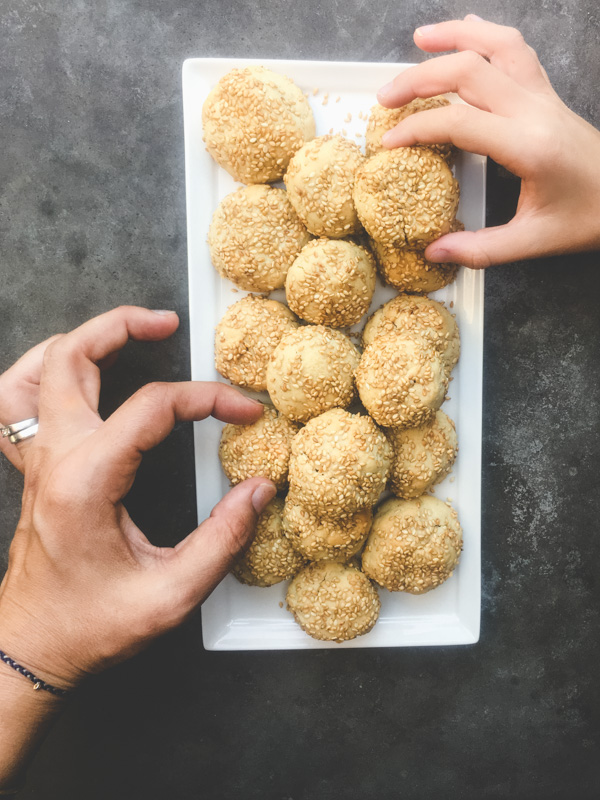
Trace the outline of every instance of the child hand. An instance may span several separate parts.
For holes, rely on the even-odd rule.
[[[456,54],[444,55],[407,69],[379,91],[378,102],[389,108],[401,106],[418,97],[424,98],[455,91],[468,105],[458,104],[417,113],[405,118],[382,138],[386,147],[450,142],[465,150],[490,157],[521,178],[521,189],[516,215],[508,224],[472,232],[468,231],[447,234],[428,246],[425,257],[434,262],[454,262],[475,268],[546,255],[597,249],[600,245],[600,132],[570,110],[558,97],[536,55],[517,30],[486,22],[470,14],[464,21],[450,21],[420,28],[414,34],[415,43],[427,52],[458,50]]]

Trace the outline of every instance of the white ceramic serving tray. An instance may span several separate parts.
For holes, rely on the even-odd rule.
[[[453,307],[460,328],[462,352],[450,386],[450,398],[442,407],[456,421],[460,452],[452,474],[434,490],[442,500],[449,498],[457,511],[464,531],[464,550],[458,569],[444,585],[420,597],[380,590],[382,605],[380,619],[370,633],[344,644],[317,642],[302,631],[284,605],[287,582],[267,589],[244,586],[228,575],[204,604],[202,611],[203,644],[207,650],[237,650],[368,647],[469,644],[478,641],[480,620],[480,491],[483,318],[483,271],[460,270],[456,283],[432,295]],[[218,275],[211,263],[206,239],[211,217],[220,200],[239,185],[209,157],[202,140],[201,107],[212,86],[230,69],[259,63],[293,79],[308,95],[316,118],[317,136],[336,131],[364,146],[365,117],[375,101],[376,90],[410,64],[250,60],[246,59],[190,59],[183,64],[183,104],[184,108],[192,379],[197,380],[223,380],[214,368],[214,328],[228,306],[245,294]],[[198,519],[203,520],[229,487],[219,463],[217,452],[222,424],[212,419],[195,424],[195,455]],[[470,231],[485,226],[485,158],[461,153],[455,168],[461,187],[459,217]],[[397,293],[379,284],[374,298],[372,310]],[[272,296],[284,300],[282,291]]]

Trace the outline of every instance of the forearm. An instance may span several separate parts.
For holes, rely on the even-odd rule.
[[[32,683],[4,663],[0,661],[0,791],[13,788],[21,781],[26,767],[53,722],[61,712],[64,701],[42,690],[35,691]]]

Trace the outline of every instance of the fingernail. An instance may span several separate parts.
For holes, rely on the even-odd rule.
[[[473,21],[484,22],[483,18],[479,17],[478,15],[472,14],[468,14],[465,18],[466,21]]]
[[[262,408],[263,410],[266,406],[267,405],[259,400],[252,398],[246,396],[246,399],[250,402]]]
[[[424,36],[430,33],[430,32],[437,26],[432,24],[432,25],[423,26],[416,29],[415,34],[415,35],[419,37]]]
[[[277,492],[276,487],[271,483],[263,483],[258,486],[253,493],[251,498],[253,507],[257,514],[260,514],[275,496]]]
[[[441,248],[435,248],[432,252],[428,252],[426,255],[427,260],[439,263],[450,262],[450,253],[447,249]]]
[[[378,90],[377,95],[378,97],[383,98],[390,94],[390,93],[393,88],[393,82],[389,82]]]
[[[159,315],[167,315],[174,314],[177,312],[170,310],[160,310],[152,309],[153,313],[155,313]]]
[[[381,143],[386,147],[391,144],[392,140],[392,136],[390,131],[387,132],[382,135]]]

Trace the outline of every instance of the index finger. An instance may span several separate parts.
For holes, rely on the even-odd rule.
[[[41,376],[44,353],[50,344],[60,338],[60,333],[43,341],[31,348],[4,372],[0,376],[0,423],[9,424],[28,417],[37,416],[38,408],[39,385]]]
[[[169,434],[177,422],[196,421],[211,416],[222,421],[237,424],[249,424],[259,419],[265,407],[260,402],[250,399],[233,387],[216,382],[191,382],[155,383],[144,386],[121,406],[90,436],[80,445],[85,456],[82,460],[82,466],[94,487],[98,487],[113,502],[120,500],[130,489],[143,454],[157,445]]]
[[[505,74],[472,50],[438,57],[408,68],[402,72],[389,84],[379,91],[378,98],[381,104],[387,107],[398,107],[418,98],[431,97],[450,92],[455,92],[467,103],[483,110],[506,116],[513,116],[516,112],[529,108],[531,104],[531,95]]]
[[[450,142],[460,149],[490,157],[501,163],[517,175],[521,174],[523,164],[530,149],[529,143],[522,145],[514,121],[462,104],[453,104],[446,107],[419,112],[404,119],[382,137],[382,144],[387,148]]]
[[[55,426],[59,427],[61,438],[71,429],[80,430],[82,424],[99,421],[97,414],[100,386],[100,363],[105,359],[122,348],[129,339],[144,341],[158,341],[170,336],[178,326],[178,316],[173,312],[156,312],[143,308],[131,306],[123,306],[96,317],[54,341],[45,350],[41,376],[39,406],[40,429],[38,436],[44,435]]]
[[[469,15],[465,20],[453,20],[419,28],[415,31],[414,40],[419,48],[428,52],[439,52],[453,50],[472,50],[489,59],[491,63],[523,87],[533,91],[555,94],[534,50],[525,41],[522,35],[517,29],[482,20]]]

